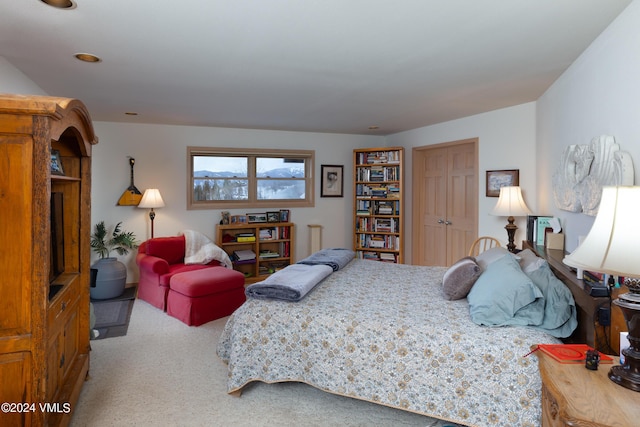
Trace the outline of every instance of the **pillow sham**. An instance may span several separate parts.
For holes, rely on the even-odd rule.
[[[540,268],[540,267],[547,262],[543,259],[537,256],[534,252],[529,249],[526,249],[518,253],[519,258],[519,263],[523,272],[527,274],[536,270]]]
[[[517,261],[512,256],[504,256],[490,263],[472,287],[467,297],[469,304],[472,321],[477,324],[491,326],[520,325],[537,325],[542,322],[544,314],[544,300],[542,292],[533,283],[529,277],[523,273]]]
[[[481,270],[473,257],[468,256],[462,258],[452,265],[445,273],[442,280],[443,284],[442,289],[447,300],[456,300],[465,298],[480,275]]]
[[[483,271],[486,270],[487,266],[501,258],[507,255],[514,256],[506,248],[500,247],[494,247],[483,252],[477,255],[475,259],[477,263]]]

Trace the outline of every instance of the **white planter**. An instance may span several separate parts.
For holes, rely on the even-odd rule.
[[[124,291],[126,284],[126,279],[127,275],[126,266],[115,258],[102,258],[93,264],[92,269],[97,270],[95,283],[91,283],[90,292],[91,299],[99,300],[115,298],[121,295]]]

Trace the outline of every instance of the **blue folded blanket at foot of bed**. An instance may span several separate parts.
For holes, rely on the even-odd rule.
[[[245,293],[247,297],[262,299],[276,299],[295,302],[300,300],[309,293],[312,289],[333,272],[332,267],[325,265],[315,265],[293,264],[283,269],[276,272],[263,281],[252,284],[246,288]]]
[[[347,265],[355,256],[355,252],[349,249],[339,248],[327,248],[316,252],[311,255],[310,256],[299,261],[298,264],[317,265],[327,265],[332,267],[333,271],[337,271]]]

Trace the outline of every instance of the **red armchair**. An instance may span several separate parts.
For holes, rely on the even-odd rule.
[[[138,298],[146,301],[156,307],[165,311],[167,306],[167,297],[171,277],[178,273],[197,270],[222,265],[217,261],[213,261],[208,264],[184,264],[185,250],[185,236],[179,236],[152,238],[141,244],[138,249],[136,260],[139,270]]]

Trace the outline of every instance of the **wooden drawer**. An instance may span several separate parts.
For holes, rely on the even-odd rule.
[[[64,317],[69,308],[80,298],[79,285],[79,275],[75,274],[76,275],[68,275],[64,288],[59,292],[56,295],[50,303],[48,314],[48,328],[50,331],[61,325]]]

